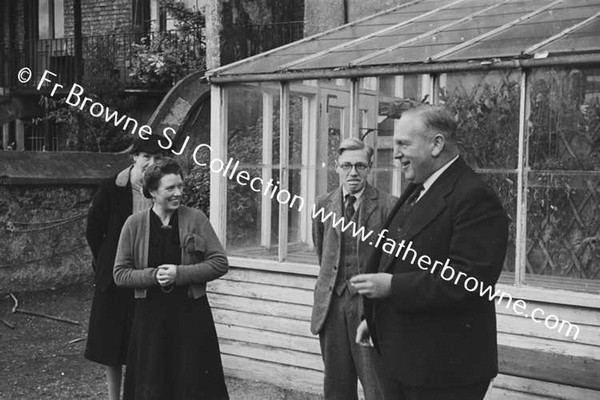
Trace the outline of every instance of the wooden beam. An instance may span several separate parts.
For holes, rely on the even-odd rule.
[[[305,337],[274,332],[266,332],[262,330],[250,328],[240,327],[233,325],[229,325],[217,324],[216,327],[219,339],[225,339],[231,341],[250,343],[295,351],[299,351],[313,355],[320,359],[321,357],[321,351],[318,339],[316,336],[312,338]]]
[[[289,191],[289,119],[290,115],[289,111],[290,91],[288,82],[281,82],[280,89],[280,119],[279,123],[280,133],[280,157],[279,192],[285,191]],[[279,208],[279,233],[278,242],[279,246],[278,261],[283,262],[287,257],[288,228],[288,220],[289,204],[280,201]]]
[[[209,301],[213,309],[228,310],[247,313],[263,316],[277,317],[302,321],[309,325],[310,323],[312,306],[302,305],[279,302],[280,301],[267,300],[236,296],[228,294],[222,294],[209,290]]]
[[[349,120],[350,122],[349,137],[359,138],[360,136],[359,130],[360,124],[360,83],[360,79],[356,78],[351,80],[350,98],[349,107]]]
[[[271,93],[263,92],[262,99],[263,97],[262,138],[262,176],[263,182],[268,182],[272,177],[273,139],[274,97]],[[271,200],[269,196],[264,195],[260,197],[261,209],[261,221],[260,225],[261,231],[261,246],[271,249]]]
[[[282,262],[272,260],[258,259],[254,259],[231,256],[229,259],[230,265],[233,267],[277,272],[311,276],[317,277],[319,273],[319,267],[316,263],[314,264],[295,263],[290,261]]]
[[[502,399],[513,400],[519,395],[528,396],[528,399],[558,399],[571,400],[594,399],[600,398],[600,392],[592,390],[563,385],[542,381],[505,375],[500,374],[493,381],[492,396],[490,400]],[[507,391],[507,396],[501,397],[503,391]]]
[[[210,283],[210,290],[216,293],[232,295],[240,297],[254,298],[259,299],[277,301],[287,303],[311,306],[313,305],[313,290],[308,290],[291,288],[287,288],[253,283],[248,283],[220,280],[216,280]]]
[[[517,207],[515,264],[515,285],[522,285],[525,280],[526,261],[527,225],[527,194],[528,164],[527,155],[528,153],[527,126],[529,119],[529,103],[528,72],[525,70],[521,70],[520,83],[519,133],[518,146],[517,182]]]
[[[317,130],[316,126],[317,116],[317,96],[312,95],[302,97],[302,148],[301,189],[300,196],[305,202],[304,206],[300,211],[300,241],[308,244],[312,246],[312,222],[311,215],[312,205],[315,199],[316,179],[316,152]]]
[[[262,330],[296,335],[310,338],[314,338],[309,329],[310,324],[306,321],[302,321],[286,318],[282,318],[264,315],[257,319],[257,315],[231,310],[213,309],[215,323],[231,325]]]
[[[600,360],[583,357],[579,357],[557,354],[547,351],[533,350],[517,347],[498,345],[499,358],[499,372],[508,375],[540,380],[553,383],[574,386],[587,389],[600,390]]]
[[[227,99],[227,91],[221,86],[212,85],[211,88],[211,145],[212,151],[210,155],[210,159],[219,159],[225,162],[227,158],[227,114],[228,110]],[[226,177],[217,172],[211,171],[210,176],[210,221],[212,226],[224,247],[226,248],[227,204],[227,186]]]
[[[588,53],[586,54],[577,54],[550,56],[542,59],[515,59],[503,61],[491,61],[487,59],[482,59],[470,61],[449,61],[427,62],[412,64],[396,64],[385,66],[368,66],[357,68],[334,69],[328,68],[282,72],[276,72],[236,75],[227,75],[210,77],[209,81],[216,84],[253,82],[286,81],[320,79],[335,79],[361,77],[418,74],[429,73],[482,71],[486,72],[494,70],[517,70],[521,68],[546,68],[578,65],[578,67],[596,67],[600,61],[600,53]]]
[[[315,280],[313,277],[266,271],[234,268],[231,268],[227,274],[220,278],[220,280],[233,281],[248,283],[253,283],[266,284],[278,287],[283,287],[308,290],[313,291],[315,284]]]

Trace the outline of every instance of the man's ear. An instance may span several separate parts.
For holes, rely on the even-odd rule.
[[[431,140],[432,142],[432,148],[431,153],[433,157],[438,157],[441,153],[443,150],[445,146],[445,138],[443,134],[437,132]]]

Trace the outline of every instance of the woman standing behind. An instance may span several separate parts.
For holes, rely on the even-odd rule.
[[[133,317],[134,303],[132,290],[115,286],[112,274],[119,236],[124,223],[131,214],[151,207],[152,203],[142,195],[143,174],[146,168],[162,157],[162,151],[156,139],[151,137],[147,140],[138,139],[133,145],[131,153],[133,164],[102,184],[94,197],[88,216],[86,231],[86,238],[93,254],[94,281],[95,285],[90,316],[88,334],[84,358],[105,365],[107,379],[109,400],[119,400],[120,394],[122,367],[126,361],[130,330]]]
[[[114,278],[117,285],[135,289],[136,308],[127,362],[124,396],[125,400],[176,399],[220,400],[229,398],[225,384],[216,332],[206,293],[206,283],[227,273],[228,263],[224,250],[206,216],[200,211],[181,205],[183,184],[181,168],[173,159],[165,159],[147,169],[144,178],[144,196],[153,198],[154,204],[150,210],[132,215],[125,223],[120,237],[114,269]]]

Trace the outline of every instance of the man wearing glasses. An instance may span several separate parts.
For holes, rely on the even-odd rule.
[[[324,400],[357,400],[357,377],[362,383],[366,400],[383,399],[383,393],[375,372],[374,359],[376,355],[373,348],[361,347],[355,343],[356,329],[361,321],[362,303],[358,295],[347,282],[351,277],[365,272],[369,254],[373,249],[369,238],[363,237],[370,232],[378,233],[395,202],[396,198],[369,185],[366,179],[370,172],[373,149],[357,138],[348,138],[340,144],[336,169],[340,179],[340,187],[316,200],[316,210],[324,209],[313,221],[313,239],[320,266],[320,272],[315,288],[311,324],[311,333],[319,335],[321,350],[325,367]],[[358,232],[363,227],[364,235]]]

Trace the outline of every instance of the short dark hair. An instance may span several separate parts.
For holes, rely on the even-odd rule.
[[[445,139],[451,142],[456,143],[457,122],[453,114],[446,107],[435,105],[421,105],[404,111],[402,115],[413,116],[418,116],[425,127],[429,130],[440,132],[444,135]]]
[[[351,137],[344,140],[340,143],[338,152],[338,156],[342,154],[345,150],[363,150],[367,153],[368,162],[371,163],[371,160],[374,153],[374,149],[369,145],[365,143],[361,140],[355,137]]]
[[[164,158],[156,163],[147,167],[143,179],[143,195],[147,198],[152,198],[150,192],[158,189],[161,178],[166,175],[172,174],[179,175],[183,180],[183,172],[181,167],[177,161],[172,158]]]
[[[159,143],[160,135],[150,134],[145,140],[140,137],[136,137],[133,141],[132,146],[130,152],[131,155],[135,155],[140,153],[157,154],[166,152],[166,150],[160,147]]]

